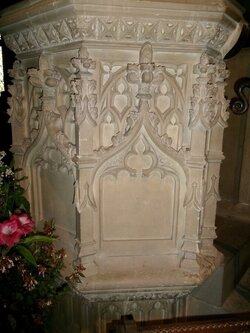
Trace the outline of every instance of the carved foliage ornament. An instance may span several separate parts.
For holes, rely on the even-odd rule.
[[[79,55],[78,58],[73,58],[71,62],[75,69],[75,73],[73,75],[73,80],[71,80],[71,95],[72,105],[75,111],[75,119],[78,126],[87,118],[88,121],[91,125],[96,126],[96,121],[98,114],[96,105],[97,101],[96,86],[96,80],[90,79],[92,75],[91,70],[94,70],[96,67],[96,63],[90,58],[86,47],[82,46],[79,51]]]
[[[13,65],[13,69],[8,70],[9,75],[13,78],[12,83],[13,81],[13,84],[8,86],[8,90],[11,95],[11,98],[8,98],[8,103],[10,106],[9,110],[8,108],[8,113],[10,117],[10,122],[13,123],[17,123],[18,125],[22,125],[23,121],[25,120],[26,114],[23,103],[24,101],[24,82],[26,78],[26,73],[20,61],[16,60]]]
[[[165,78],[167,77],[165,66],[156,66],[152,60],[153,56],[153,52],[151,43],[147,42],[141,48],[139,59],[139,64],[128,64],[127,69],[127,81],[131,84],[136,84],[138,87],[138,91],[136,96],[139,100],[138,109],[137,113],[134,110],[130,112],[126,120],[125,135],[135,126],[136,122],[149,123],[152,130],[162,144],[172,148],[177,151],[179,151],[182,145],[182,126],[179,121],[177,106],[171,105],[174,96],[173,94],[174,88],[169,84]],[[166,99],[171,100],[169,110],[163,111],[167,114],[172,111],[175,111],[169,119],[168,125],[162,126],[160,126],[165,120],[167,115],[161,114],[161,108],[157,108],[157,104],[161,98],[164,99],[164,104],[166,104]],[[153,94],[156,100],[153,111],[150,105]]]
[[[10,76],[14,79],[12,79],[12,85],[8,85],[8,90],[11,95],[8,99],[8,103],[10,107],[8,110],[8,114],[9,114],[13,129],[13,138],[12,151],[17,154],[24,154],[28,148],[38,135],[41,119],[39,112],[41,109],[41,104],[40,99],[41,95],[39,89],[35,89],[32,91],[26,90],[27,84],[27,72],[20,60],[14,60],[13,68],[8,71]],[[16,126],[23,130],[16,131],[15,126]],[[28,99],[30,103],[30,110],[27,104]]]
[[[54,67],[52,57],[49,53],[44,53],[40,56],[39,63],[39,69],[32,68],[28,70],[29,79],[31,84],[36,87],[41,88],[42,92],[42,107],[44,114],[45,126],[49,135],[50,144],[46,143],[45,144],[38,159],[41,163],[43,159],[41,155],[43,151],[48,151],[49,145],[54,151],[58,150],[62,155],[63,160],[70,171],[74,165],[72,159],[75,154],[75,146],[70,140],[65,130],[68,114],[67,102],[64,99],[59,106],[57,103],[57,97],[61,94],[60,90],[62,89],[60,84],[64,79],[59,69]],[[49,158],[49,154],[47,157],[45,159]]]
[[[193,96],[191,100],[190,119],[189,124],[192,128],[199,120],[206,129],[211,129],[218,121],[225,128],[229,113],[226,111],[229,103],[224,97],[225,80],[229,75],[229,73],[224,62],[220,56],[214,57],[211,56],[205,51],[201,54],[200,63],[194,66],[194,74],[197,74],[196,82],[193,86]]]
[[[163,81],[164,77],[164,66],[155,66],[155,63],[152,62],[153,52],[151,43],[147,42],[142,46],[140,51],[139,60],[139,64],[128,64],[127,69],[127,79],[129,83],[136,84],[138,85],[138,91],[137,98],[145,100],[152,98],[150,91],[152,86],[158,85]]]

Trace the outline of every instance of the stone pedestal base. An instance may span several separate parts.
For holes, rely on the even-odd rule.
[[[120,319],[122,315],[132,315],[136,321],[143,321],[167,319],[186,316],[186,300],[194,286],[181,287],[165,286],[167,287],[127,289],[116,291],[110,289],[99,291],[86,292],[82,293],[78,291],[73,291],[64,296],[60,301],[55,311],[53,322],[54,322],[53,332],[56,333],[106,333],[107,324]]]
[[[95,264],[84,265],[86,269],[86,276],[81,287],[81,290],[86,291],[112,289],[112,288],[116,289],[145,288],[161,286],[169,286],[188,285],[199,284],[202,279],[200,274],[190,274],[183,270],[180,269],[175,256],[172,257],[168,255],[168,256],[157,256],[119,257],[115,257],[103,258],[101,262],[96,261]]]

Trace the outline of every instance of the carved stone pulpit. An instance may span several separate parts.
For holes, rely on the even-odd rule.
[[[134,299],[134,314],[143,313],[151,318],[185,314],[185,304],[179,301],[195,286],[203,282],[221,262],[222,257],[214,246],[216,205],[219,198],[218,188],[220,165],[223,158],[222,150],[223,130],[227,126],[228,102],[224,97],[225,80],[229,75],[223,57],[233,47],[241,31],[241,12],[227,1],[191,0],[187,1],[77,0],[38,1],[20,3],[3,11],[0,23],[0,31],[7,46],[15,52],[17,59],[9,72],[13,83],[10,87],[9,112],[13,138],[12,149],[18,164],[28,178],[27,189],[33,215],[37,222],[44,218],[54,218],[62,242],[68,253],[69,260],[79,260],[86,268],[86,277],[76,291],[91,301],[111,302],[112,297],[121,303],[100,312],[102,317],[114,319],[128,310],[120,310],[128,300]],[[150,311],[145,309],[145,302],[151,302]],[[141,300],[140,307],[136,301],[137,297]]]

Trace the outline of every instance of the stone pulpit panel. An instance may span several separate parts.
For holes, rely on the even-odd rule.
[[[72,260],[80,260],[86,268],[86,277],[78,290],[89,294],[141,288],[146,291],[155,288],[190,288],[202,282],[216,267],[222,258],[214,246],[216,204],[219,199],[218,186],[220,167],[223,157],[222,150],[223,130],[227,126],[228,102],[224,97],[225,81],[229,74],[223,58],[236,42],[242,27],[240,11],[228,1],[219,0],[210,2],[200,0],[178,1],[86,0],[53,0],[23,2],[5,10],[0,20],[0,30],[6,44],[16,55],[16,60],[9,72],[13,82],[10,86],[9,112],[13,135],[13,149],[17,162],[29,178],[28,194],[32,205],[32,213],[36,219],[54,218],[64,246]]]

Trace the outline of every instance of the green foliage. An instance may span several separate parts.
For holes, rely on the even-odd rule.
[[[16,247],[15,245],[15,250],[23,257],[26,262],[31,264],[32,265],[36,267],[37,265],[36,261],[31,251],[26,247],[21,245],[17,245]]]
[[[81,277],[84,277],[83,272],[84,268],[80,265],[74,267],[73,271],[68,277],[62,277],[62,270],[64,266],[65,251],[61,248],[58,249],[58,237],[54,236],[55,228],[54,220],[44,222],[44,229],[40,231],[34,229],[34,222],[29,215],[30,211],[30,207],[29,203],[25,197],[25,192],[20,183],[21,179],[16,178],[16,173],[20,171],[7,166],[3,162],[4,154],[0,152],[0,332],[15,332],[17,333],[46,332],[52,308],[58,297],[69,285],[81,282]],[[4,228],[9,228],[10,234],[4,232]]]
[[[10,212],[14,212],[17,210],[21,211],[25,211],[26,213],[30,213],[30,205],[29,201],[25,197],[25,191],[20,184],[26,177],[17,178],[17,174],[22,170],[14,168],[14,162],[12,162],[10,166],[6,165],[3,160],[4,160],[5,153],[0,151],[0,222],[10,216]]]

